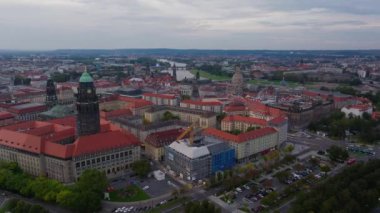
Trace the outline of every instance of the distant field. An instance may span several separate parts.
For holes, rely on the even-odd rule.
[[[200,75],[200,77],[206,78],[212,80],[219,81],[230,80],[231,78],[227,76],[224,76],[214,75],[201,70],[193,70],[190,72],[194,75],[196,75],[197,71],[199,71]]]

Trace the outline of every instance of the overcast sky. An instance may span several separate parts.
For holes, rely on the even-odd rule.
[[[185,48],[208,49],[380,49],[380,0],[0,0],[0,49],[35,49],[33,50],[72,48]]]

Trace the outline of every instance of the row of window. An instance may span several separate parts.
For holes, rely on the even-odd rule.
[[[83,161],[79,162],[76,163],[76,168],[88,166],[92,164],[94,164],[107,161],[121,158],[131,156],[132,154],[132,150],[128,150],[130,151],[127,151],[110,155],[96,158]]]

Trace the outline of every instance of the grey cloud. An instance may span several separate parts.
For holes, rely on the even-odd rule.
[[[324,48],[328,49],[345,48],[380,48],[380,44],[377,37],[380,33],[379,21],[380,17],[380,1],[376,0],[237,0],[126,0],[59,0],[59,4],[54,4],[55,0],[48,0],[49,4],[39,4],[37,0],[32,3],[15,3],[17,0],[1,0],[0,5],[0,48],[33,49],[78,48],[132,48],[166,47],[170,48],[257,49],[314,49]]]

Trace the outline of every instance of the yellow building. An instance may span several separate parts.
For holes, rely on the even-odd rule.
[[[178,116],[179,120],[191,123],[201,128],[215,127],[216,125],[216,114],[212,112],[209,112],[200,110],[184,108],[164,106],[155,106],[145,112],[144,117],[148,122],[156,122],[161,120],[166,112],[169,112],[175,116]]]
[[[183,131],[183,129],[179,128],[181,129],[171,129],[169,130],[152,133],[147,136],[145,142],[145,154],[150,158],[157,161],[162,161],[164,158],[164,146],[166,146],[170,144],[177,139],[177,138]]]
[[[278,147],[279,143],[279,134],[277,130],[271,127],[265,127],[260,129],[259,129],[240,134],[239,135],[235,135],[219,130],[213,128],[209,128],[205,129],[203,133],[208,136],[214,137],[219,139],[227,143],[235,149],[235,157],[238,162],[245,162],[256,157],[261,153],[266,151],[272,148]]]

